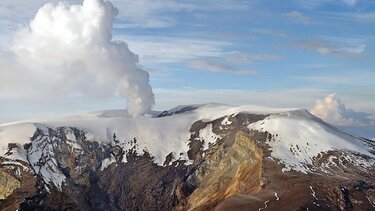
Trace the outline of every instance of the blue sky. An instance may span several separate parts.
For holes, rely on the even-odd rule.
[[[112,2],[120,11],[114,24],[113,39],[126,41],[133,52],[139,56],[141,66],[150,73],[150,81],[155,94],[155,109],[166,109],[179,104],[202,103],[213,101],[237,105],[244,104],[255,104],[278,107],[299,107],[311,109],[317,100],[335,92],[347,108],[375,115],[375,51],[375,2],[368,0],[296,0],[286,1],[264,0],[200,0],[184,1],[162,0],[113,0]],[[123,99],[115,95],[104,98],[80,97],[75,96],[56,100],[52,103],[45,99],[17,97],[0,89],[1,122],[43,116],[124,107]],[[29,22],[34,16],[40,6],[50,1],[28,0],[1,0],[0,5],[0,52],[4,59],[8,56],[15,31]],[[70,0],[69,3],[80,5],[81,1]],[[8,71],[2,66],[1,72]]]
[[[209,89],[230,89],[264,91],[303,89],[317,89],[329,92],[335,92],[344,97],[359,96],[364,100],[375,100],[374,65],[373,52],[375,28],[371,26],[375,23],[374,3],[370,1],[329,1],[273,1],[213,1],[207,4],[197,0],[187,3],[177,2],[174,8],[151,10],[145,20],[141,19],[134,22],[125,19],[117,22],[119,27],[123,24],[125,28],[116,28],[114,34],[115,38],[127,40],[131,49],[140,55],[141,63],[151,74],[151,81],[154,88],[181,89],[186,88]],[[141,22],[149,19],[162,20],[164,24],[157,23],[144,28]],[[133,28],[126,28],[126,24],[140,26]],[[148,42],[156,42],[158,45],[148,45]],[[162,3],[168,4],[169,0]]]

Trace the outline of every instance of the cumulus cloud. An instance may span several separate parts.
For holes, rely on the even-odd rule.
[[[362,112],[358,112],[348,108],[342,103],[335,93],[329,95],[323,99],[316,102],[315,107],[311,111],[311,113],[332,124],[340,126],[364,126],[372,124],[373,120],[369,118],[371,114],[367,114]]]
[[[131,52],[125,42],[113,40],[111,34],[113,22],[119,11],[111,3],[100,0],[84,0],[82,5],[71,5],[67,3],[48,3],[39,9],[35,17],[28,26],[23,28],[17,32],[12,49],[13,55],[0,58],[0,92],[5,93],[10,96],[36,95],[48,97],[55,96],[59,98],[63,97],[84,95],[106,97],[118,94],[126,99],[128,111],[131,116],[141,115],[150,110],[154,103],[154,96],[149,81],[149,74],[138,65],[138,56]]]

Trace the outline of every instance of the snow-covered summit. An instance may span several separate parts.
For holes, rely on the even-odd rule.
[[[263,120],[248,125],[248,129],[271,133],[273,138],[266,143],[272,148],[271,157],[278,159],[285,165],[284,170],[298,170],[304,172],[308,172],[310,167],[314,165],[314,159],[326,153],[339,150],[346,154],[345,159],[351,162],[355,162],[362,165],[375,165],[374,160],[375,156],[373,152],[375,144],[367,140],[350,135],[342,132],[304,110],[294,110],[271,115]],[[353,159],[352,153],[363,155],[363,157],[356,157],[356,160]],[[337,159],[337,157],[332,156],[331,159]]]
[[[127,117],[125,110],[116,110],[97,112],[61,118],[11,124],[0,125],[0,155],[9,159],[25,160],[22,150],[22,146],[29,142],[37,128],[46,127],[50,128],[65,127],[79,128],[85,131],[88,140],[108,144],[112,143],[114,134],[125,149],[132,147],[125,144],[130,140],[137,138],[137,153],[149,152],[154,158],[155,163],[162,165],[167,155],[172,153],[175,160],[189,160],[187,153],[189,149],[190,130],[193,124],[198,121],[209,122],[223,117],[221,124],[225,127],[232,123],[229,119],[241,113],[268,115],[265,119],[248,125],[248,129],[271,133],[274,137],[272,141],[267,142],[272,151],[271,156],[277,159],[286,166],[286,171],[291,169],[305,171],[305,167],[312,164],[313,158],[324,152],[332,150],[341,150],[361,154],[371,159],[375,157],[372,153],[373,145],[364,143],[363,140],[341,132],[304,110],[289,108],[273,108],[250,105],[236,107],[222,104],[211,103],[209,104],[180,106],[165,112],[154,112],[149,115],[135,118]],[[222,137],[212,131],[212,125],[201,130],[198,135],[205,143],[205,150],[209,143],[213,144]],[[13,149],[13,153],[9,153],[8,143],[15,143],[19,146],[17,152]]]

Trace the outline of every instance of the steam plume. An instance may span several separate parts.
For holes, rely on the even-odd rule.
[[[135,117],[143,114],[150,110],[154,103],[154,96],[149,81],[149,74],[138,65],[138,56],[131,52],[125,42],[112,40],[112,24],[119,11],[111,3],[100,0],[84,0],[82,5],[70,5],[66,3],[47,4],[40,8],[30,25],[22,29],[17,33],[12,50],[16,56],[18,63],[24,67],[25,74],[29,75],[35,82],[48,85],[47,89],[54,89],[59,94],[77,94],[90,95],[94,92],[99,92],[103,95],[111,95],[117,92],[126,99],[129,116]]]

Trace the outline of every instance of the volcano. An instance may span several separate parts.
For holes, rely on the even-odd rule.
[[[163,112],[154,111],[144,116],[133,118],[128,116],[125,110],[109,110],[59,118],[18,122],[0,125],[0,210],[231,210],[375,210],[375,142],[370,140],[345,133],[332,126],[302,109],[269,108],[249,105],[236,107],[213,103],[208,104],[179,106]]]

